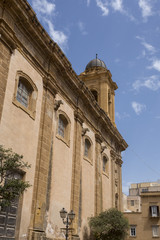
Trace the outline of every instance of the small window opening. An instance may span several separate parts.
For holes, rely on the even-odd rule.
[[[87,139],[85,139],[85,143],[84,156],[87,156],[85,157],[90,158],[91,144],[89,140]]]
[[[96,90],[91,90],[92,93],[96,101],[98,102],[98,94]]]
[[[106,172],[107,172],[107,161],[108,161],[106,157],[103,157],[103,171]]]

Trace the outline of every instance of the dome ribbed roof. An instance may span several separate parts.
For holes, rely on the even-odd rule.
[[[101,60],[97,58],[92,60],[87,64],[86,69],[86,70],[93,67],[102,67],[107,69],[107,68],[104,62]]]

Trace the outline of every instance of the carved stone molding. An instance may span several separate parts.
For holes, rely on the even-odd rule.
[[[63,105],[63,101],[61,100],[55,100],[54,105],[54,109],[56,112],[59,108],[62,103]]]
[[[101,146],[101,153],[103,153],[106,148],[107,150],[107,146]]]
[[[55,97],[57,93],[56,85],[55,87],[54,81],[51,76],[45,77],[47,76],[43,77],[43,86],[48,90],[49,90],[54,96]]]
[[[97,141],[100,145],[103,141],[103,140],[101,136],[97,133],[95,135],[96,143]]]
[[[84,121],[82,114],[77,110],[75,111],[74,112],[74,117],[76,121],[80,121],[78,122],[82,125]]]
[[[116,158],[116,164],[117,164],[121,167],[123,163],[122,159],[120,158]]]
[[[116,155],[115,151],[111,150],[110,151],[110,155],[112,160],[115,160],[116,159]]]
[[[16,47],[15,33],[13,31],[3,19],[0,19],[0,40],[4,42],[5,45],[9,48],[11,53],[12,53],[17,46]]]
[[[82,128],[82,136],[83,136],[87,133],[85,132],[89,132],[89,129],[87,128]]]

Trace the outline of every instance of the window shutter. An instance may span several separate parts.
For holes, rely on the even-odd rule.
[[[159,216],[159,206],[157,206],[157,216]]]
[[[152,208],[153,207],[149,206],[149,213],[152,218]]]

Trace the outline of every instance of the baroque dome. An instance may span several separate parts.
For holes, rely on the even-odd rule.
[[[106,65],[105,65],[104,61],[101,60],[97,58],[96,58],[92,60],[87,64],[87,65],[85,69],[86,70],[90,69],[88,68],[97,67],[102,67],[106,69],[107,69]]]

